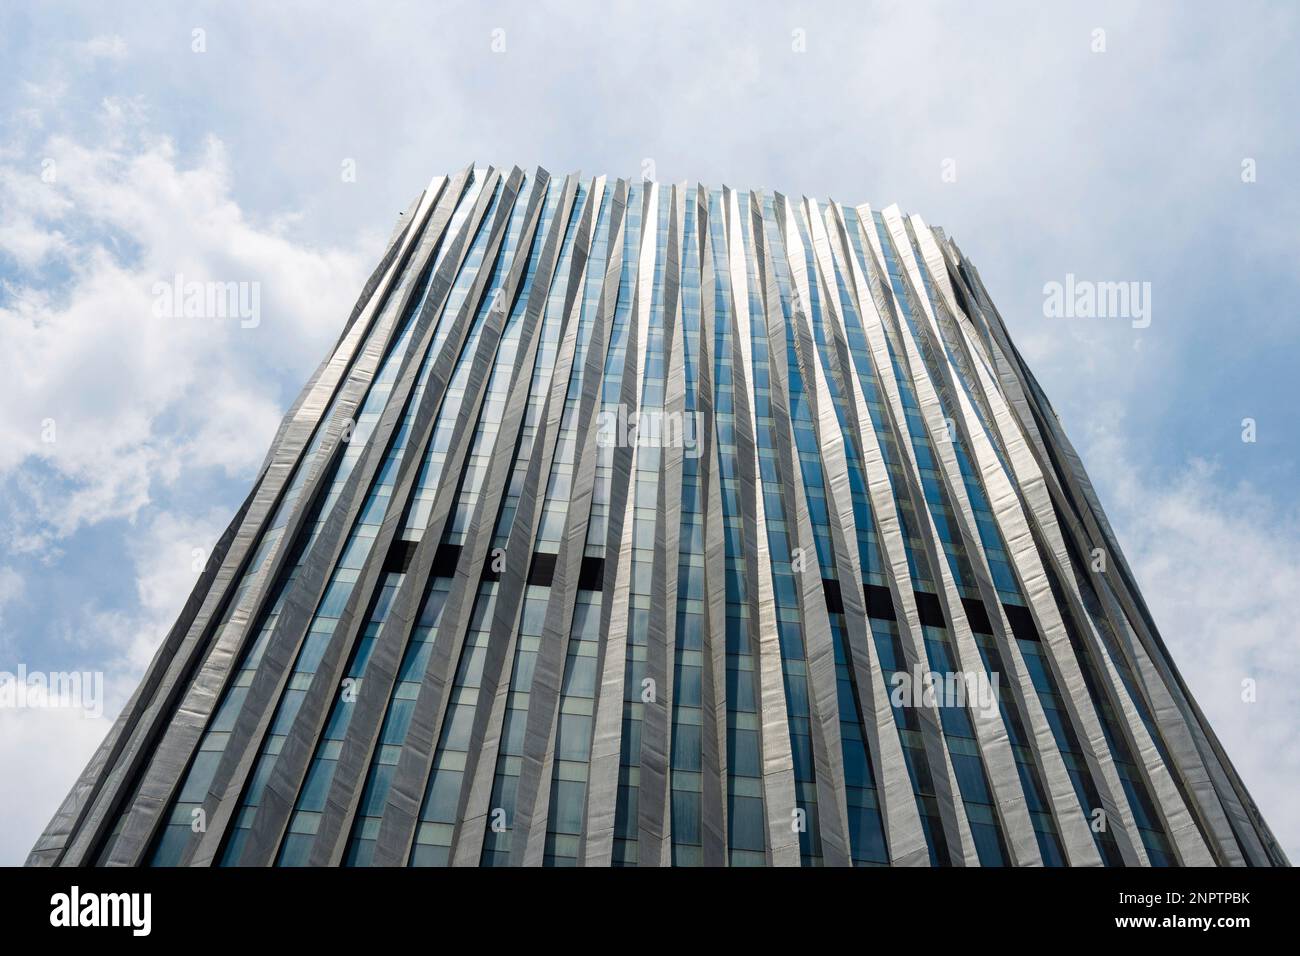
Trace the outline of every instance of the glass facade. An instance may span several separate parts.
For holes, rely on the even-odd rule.
[[[260,475],[133,699],[32,853],[30,863],[265,866],[1274,865],[1286,860],[1176,673],[1075,453],[969,260],[945,234],[912,215],[757,192],[474,167],[433,181],[403,217],[336,346],[287,415]]]

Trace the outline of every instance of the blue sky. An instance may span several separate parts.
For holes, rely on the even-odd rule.
[[[1300,507],[1296,302],[1300,301],[1300,134],[1292,101],[1300,83],[1300,13],[1290,4],[864,4],[843,12],[812,4],[400,4],[349,5],[127,4],[7,5],[0,13],[0,622],[0,671],[102,670],[106,677],[105,719],[65,710],[0,710],[0,864],[20,861],[130,690],[188,594],[195,566],[242,500],[282,411],[333,340],[396,217],[431,176],[477,162],[749,187],[883,206],[893,202],[947,229],[974,262],[1088,465],[1176,661],[1288,853],[1300,858],[1300,747],[1294,730],[1300,717]],[[261,283],[261,323],[160,319],[151,313],[152,285],[176,276]],[[1152,323],[1045,317],[1043,285],[1066,278],[1152,283]],[[1257,441],[1242,442],[1242,419],[1255,419]],[[1241,700],[1245,679],[1256,681],[1255,701]]]

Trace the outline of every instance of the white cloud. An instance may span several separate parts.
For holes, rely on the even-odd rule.
[[[41,639],[70,648],[105,674],[104,717],[90,720],[74,709],[0,709],[0,765],[22,770],[0,775],[0,863],[20,863],[134,687],[184,602],[229,514],[159,509],[158,490],[179,491],[202,474],[223,474],[245,483],[260,461],[288,398],[283,385],[294,387],[331,343],[358,289],[379,236],[359,235],[356,251],[314,247],[294,240],[295,210],[280,211],[269,223],[251,220],[234,200],[225,148],[211,137],[198,157],[183,161],[170,138],[152,135],[142,100],[103,99],[96,123],[72,133],[57,133],[63,84],[57,80],[31,88],[30,106],[10,135],[32,138],[0,147],[0,272],[0,321],[5,345],[0,354],[0,506],[8,512],[2,547],[19,560],[24,552],[49,565],[88,528],[112,518],[129,519],[115,544],[123,562],[134,564],[135,595],[101,595],[88,586],[62,622],[46,622]],[[153,311],[153,286],[179,274],[188,280],[258,283],[262,320],[256,328],[241,328],[238,320],[158,318]],[[5,666],[39,658],[28,622],[14,621],[14,635],[6,629]],[[18,569],[0,567],[0,613],[20,609],[28,590]],[[85,46],[87,55],[119,57],[125,45],[104,37]]]
[[[187,599],[217,539],[230,518],[212,510],[198,516],[163,513],[152,516],[140,533],[132,536],[128,549],[136,569],[136,582],[139,610],[125,643],[125,670],[141,673]]]
[[[55,161],[53,181],[42,180],[40,163],[8,157],[0,164],[0,203],[12,212],[0,234],[0,255],[16,267],[0,292],[0,318],[6,342],[0,361],[0,483],[9,478],[10,548],[48,550],[81,527],[112,518],[130,518],[151,501],[151,491],[207,467],[245,478],[261,459],[286,399],[278,387],[287,371],[298,378],[327,347],[364,276],[363,255],[336,249],[316,249],[299,244],[287,233],[288,216],[266,226],[250,220],[232,198],[225,148],[213,138],[193,163],[182,163],[171,140],[149,134],[139,105],[116,100],[104,104],[104,130],[93,143],[66,136],[50,136],[36,152]],[[190,281],[256,283],[260,292],[260,321],[256,328],[243,328],[237,318],[159,318],[153,311],[155,282],[171,283],[177,274]]]
[[[127,44],[124,38],[116,34],[104,34],[73,45],[79,53],[91,58],[117,60],[125,59],[128,54]]]
[[[20,865],[111,725],[109,716],[94,718],[77,709],[20,709],[0,708],[0,765],[7,769],[0,777],[0,805],[3,809],[4,825],[0,827],[0,865]]]
[[[0,627],[3,626],[5,613],[9,605],[20,599],[23,595],[25,590],[25,580],[14,568],[6,566],[0,566]],[[0,629],[0,640],[4,639],[4,631]]]
[[[198,517],[164,513],[154,514],[130,534],[127,555],[136,566],[136,599],[133,610],[104,610],[92,604],[83,610],[78,639],[86,653],[102,659],[103,693],[98,717],[82,708],[0,708],[0,767],[21,768],[21,772],[0,774],[0,807],[4,808],[4,826],[0,828],[0,866],[21,863],[133,690],[192,589],[203,563],[228,518],[213,511]],[[10,569],[0,569],[0,609],[8,596],[22,593]]]
[[[1277,838],[1292,859],[1300,858],[1300,811],[1295,802],[1295,781],[1300,778],[1300,741],[1294,731],[1300,719],[1300,661],[1295,654],[1295,622],[1300,619],[1300,521],[1295,513],[1245,484],[1233,484],[1211,463],[1194,459],[1169,481],[1134,472],[1115,430],[1097,431],[1083,456],[1094,474],[1107,476],[1100,493],[1141,589],[1174,661]],[[1245,680],[1255,682],[1255,702],[1242,699]]]

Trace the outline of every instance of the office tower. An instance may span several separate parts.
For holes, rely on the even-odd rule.
[[[1080,461],[969,260],[941,230],[898,212],[744,191],[478,168],[435,179],[403,216],[336,343],[285,417],[255,483],[130,702],[29,857],[32,864],[187,865],[1273,865],[1287,862],[1174,666]]]

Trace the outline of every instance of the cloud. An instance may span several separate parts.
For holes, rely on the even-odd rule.
[[[194,585],[202,565],[228,518],[213,510],[196,517],[164,512],[150,514],[128,538],[127,555],[136,567],[135,600],[125,609],[104,607],[92,599],[80,611],[78,632],[87,659],[101,660],[94,670],[103,675],[103,699],[91,708],[63,707],[0,708],[0,765],[23,771],[0,774],[0,807],[4,808],[5,825],[0,828],[0,865],[21,863],[133,690]],[[21,584],[9,569],[0,569],[0,610],[8,596],[21,595]],[[4,668],[13,673],[18,665],[6,654]]]
[[[0,827],[0,865],[20,865],[111,725],[109,717],[92,718],[75,709],[0,709],[0,765],[7,769],[0,777],[0,805],[3,809],[4,825]]]
[[[0,766],[22,770],[0,775],[0,863],[20,863],[135,685],[190,592],[200,565],[231,515],[214,501],[213,489],[246,489],[290,397],[333,340],[382,238],[361,232],[353,249],[317,246],[294,235],[296,210],[280,210],[267,222],[248,216],[234,197],[226,148],[212,136],[192,155],[183,155],[171,138],[152,133],[144,100],[115,97],[101,100],[93,122],[69,130],[59,116],[59,82],[33,87],[42,96],[0,151],[0,321],[5,347],[0,350],[0,546],[10,557],[0,571],[1,669],[27,669],[92,668],[105,674],[104,717],[93,720],[72,709],[0,709]],[[260,290],[260,322],[245,329],[237,319],[160,317],[155,312],[155,285],[179,276],[191,281],[253,283]],[[46,581],[33,588],[23,574],[41,565],[52,566],[73,599],[44,606],[40,615],[18,613],[49,598]],[[77,562],[68,559],[95,548],[108,566]]]
[[[57,134],[40,143],[34,155],[51,157],[52,165],[10,158],[0,164],[0,202],[11,212],[0,234],[0,318],[7,346],[0,354],[0,482],[11,518],[8,547],[26,551],[52,548],[84,526],[137,515],[161,486],[184,482],[199,469],[213,469],[246,479],[259,462],[287,399],[281,387],[287,372],[300,377],[327,347],[364,276],[363,256],[350,250],[315,248],[290,236],[291,215],[266,225],[249,219],[233,199],[225,150],[218,140],[208,137],[199,155],[185,163],[170,138],[150,134],[140,104],[110,99],[101,107],[102,133],[93,141]],[[236,283],[258,290],[260,312],[256,325],[218,316],[175,318],[157,316],[155,290],[181,276],[185,282]]]
[[[8,606],[21,598],[25,589],[25,580],[15,569],[5,566],[0,566],[0,628],[4,622],[4,616]]]
[[[1094,430],[1083,457],[1093,474],[1105,475],[1100,493],[1136,578],[1174,661],[1277,838],[1292,859],[1300,858],[1300,811],[1295,802],[1295,785],[1300,776],[1300,741],[1294,731],[1300,712],[1300,662],[1295,653],[1295,623],[1300,617],[1300,518],[1294,509],[1225,474],[1223,466],[1194,458],[1168,476],[1138,473],[1116,429]],[[1243,692],[1245,680],[1253,685],[1253,701]]]
[[[128,639],[116,642],[124,651],[124,670],[138,673],[143,671],[162,637],[169,628],[189,595],[217,539],[230,517],[212,509],[195,516],[163,512],[152,516],[140,533],[132,536],[127,550],[135,566],[138,609],[128,627],[117,630]]]
[[[122,60],[126,58],[128,54],[127,44],[124,38],[116,34],[106,34],[78,43],[74,43],[74,48],[84,56],[94,59]]]

